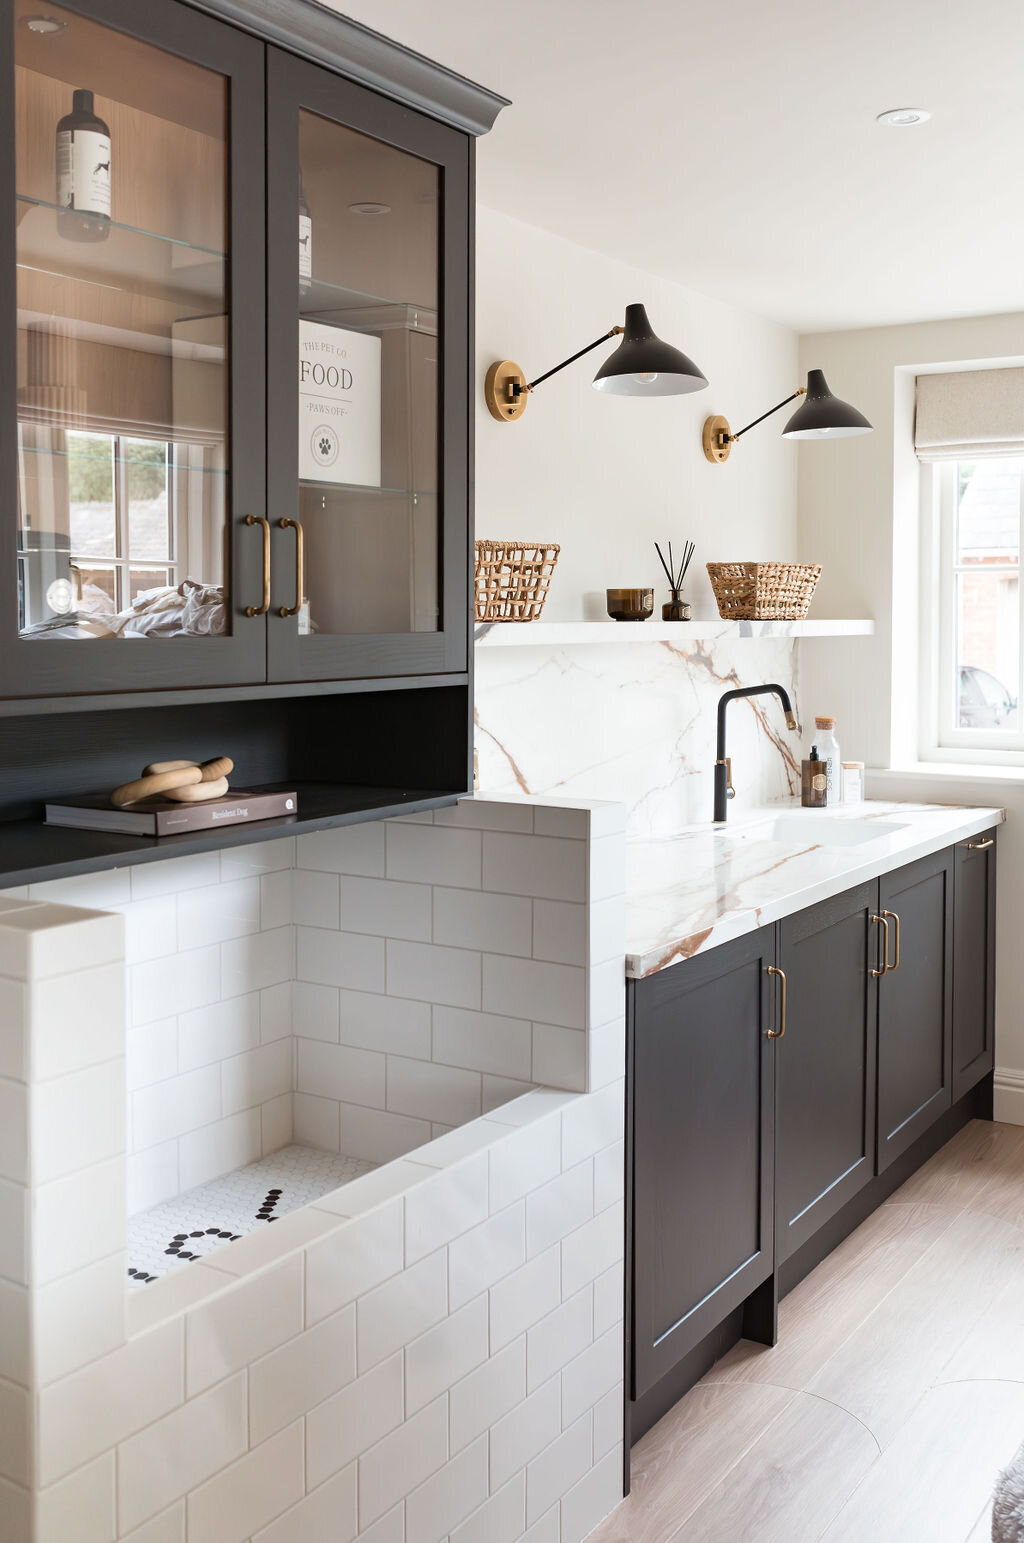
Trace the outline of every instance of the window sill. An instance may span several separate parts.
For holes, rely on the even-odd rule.
[[[930,783],[975,781],[989,786],[1001,783],[1015,785],[1024,783],[1024,765],[1002,766],[984,763],[930,762],[909,762],[903,765],[867,769],[866,777],[873,791],[881,791],[888,782],[919,778]]]

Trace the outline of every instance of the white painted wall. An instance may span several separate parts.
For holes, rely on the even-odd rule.
[[[705,416],[722,411],[738,428],[794,389],[798,381],[795,332],[481,206],[478,211],[476,324],[478,379],[476,434],[476,526],[480,537],[556,541],[563,546],[544,617],[552,621],[604,616],[604,590],[614,586],[656,585],[658,610],[668,591],[652,542],[690,538],[698,544],[687,589],[696,616],[718,615],[703,564],[709,559],[786,558],[796,555],[796,452],[770,425],[750,437],[725,466],[711,465],[703,456],[699,437]],[[640,401],[606,396],[591,389],[593,374],[615,345],[610,341],[536,390],[521,421],[501,424],[490,417],[481,394],[487,367],[496,358],[514,358],[532,379],[623,320],[624,306],[636,300],[645,303],[655,332],[693,358],[711,383],[708,389],[687,396]],[[629,219],[628,206],[610,196],[609,222]],[[643,231],[636,231],[636,251],[643,254]]]
[[[997,985],[997,1117],[1024,1123],[1024,961],[1013,944],[1024,901],[1024,776],[1007,773],[995,778],[983,769],[923,770],[916,766],[916,611],[914,597],[919,468],[912,449],[913,381],[916,369],[968,362],[978,365],[1016,363],[1024,354],[1024,313],[813,335],[800,339],[800,369],[823,368],[835,393],[854,402],[873,422],[874,434],[833,444],[808,444],[799,449],[799,555],[825,565],[818,592],[823,614],[869,616],[877,621],[874,638],[817,641],[800,647],[801,693],[805,712],[835,712],[844,754],[878,768],[900,767],[900,776],[869,777],[869,791],[878,796],[947,802],[1004,803],[1009,819],[999,841],[999,924],[1001,939]]]
[[[792,391],[798,381],[795,333],[483,207],[478,216],[476,525],[482,538],[558,541],[562,548],[544,620],[606,619],[604,590],[613,586],[654,585],[658,615],[669,590],[653,542],[691,538],[698,545],[685,589],[696,618],[718,617],[704,562],[796,555],[796,452],[771,424],[750,437],[724,466],[709,464],[701,451],[701,428],[706,415],[724,411],[737,428]],[[620,800],[628,804],[633,833],[659,832],[710,816],[715,704],[723,688],[776,680],[795,690],[793,645],[776,641],[695,643],[682,628],[677,645],[524,650],[478,649],[476,685],[480,787],[493,792],[543,791]],[[643,301],[656,332],[694,358],[712,384],[700,393],[643,402],[604,396],[590,385],[598,364],[615,346],[611,341],[537,389],[521,421],[501,424],[490,418],[481,392],[488,365],[496,358],[514,358],[531,377],[542,373],[623,319],[624,306]],[[756,804],[793,788],[785,754],[796,746],[773,699],[761,709],[735,712],[730,742],[741,801]]]

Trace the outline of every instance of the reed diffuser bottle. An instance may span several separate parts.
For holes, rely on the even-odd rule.
[[[690,621],[690,603],[682,599],[682,586],[695,549],[694,543],[687,541],[684,545],[684,553],[679,566],[675,564],[671,542],[667,543],[669,556],[667,563],[659,543],[655,542],[656,550],[669,582],[671,599],[662,606],[662,620],[667,621]]]

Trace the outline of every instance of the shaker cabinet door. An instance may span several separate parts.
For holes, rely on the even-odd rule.
[[[462,671],[467,667],[468,542],[469,232],[471,147],[469,137],[288,54],[268,50],[268,504],[272,523],[273,587],[269,627],[269,679],[291,681]]]
[[[264,514],[264,48],[258,41],[172,0],[144,7],[135,0],[75,0],[45,7],[46,31],[26,25],[33,8],[19,0],[1,0],[0,64],[7,129],[0,171],[9,223],[2,258],[10,275],[0,299],[0,341],[5,357],[0,396],[0,473],[7,516],[0,538],[0,697],[30,697],[257,682],[265,678],[266,628],[263,610],[262,527],[244,521]]]
[[[846,1203],[874,1174],[877,977],[878,928],[874,920],[878,885],[872,881],[783,920],[779,925],[780,961],[788,982],[787,1034],[776,1044],[776,1262],[785,1260]]]
[[[773,929],[722,946],[635,984],[631,1056],[633,1099],[633,1398],[641,1397],[770,1276],[772,1269],[773,1073],[774,1047],[783,1042],[768,1039],[778,995],[766,968],[774,962]]]
[[[994,1039],[996,856],[995,829],[958,844],[955,850],[955,900],[953,990],[953,1096],[956,1101],[994,1067]]]
[[[915,1141],[952,1103],[953,912],[953,849],[947,849],[883,876],[879,884],[881,913],[889,923],[889,950],[887,966],[878,988],[878,1111],[877,1166],[880,1173]]]

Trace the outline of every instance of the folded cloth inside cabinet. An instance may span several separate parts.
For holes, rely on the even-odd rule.
[[[163,586],[139,592],[130,607],[116,613],[86,607],[23,629],[21,637],[44,637],[77,638],[122,636],[131,638],[222,635],[227,629],[226,599],[223,587],[207,585],[193,578],[187,578],[177,587]]]

